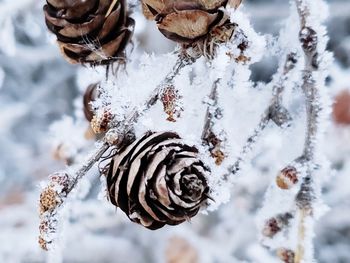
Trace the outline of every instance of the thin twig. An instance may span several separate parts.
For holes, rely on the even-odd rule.
[[[218,86],[221,80],[220,78],[216,80],[215,80],[212,86],[211,91],[209,97],[208,95],[209,102],[207,102],[208,105],[205,117],[205,123],[203,128],[202,137],[201,137],[203,141],[207,141],[212,130],[214,123],[214,112],[216,111],[218,100]]]
[[[87,173],[102,156],[108,149],[111,146],[107,143],[103,143],[92,155],[88,160],[89,161],[84,162],[84,163],[81,168],[78,169],[75,174],[76,176],[71,179],[69,185],[70,185],[66,192],[67,192],[68,195],[76,186],[76,185],[81,178]]]
[[[251,135],[248,138],[243,146],[239,156],[233,165],[228,168],[228,172],[223,176],[224,180],[228,179],[230,175],[235,175],[241,169],[241,165],[247,154],[252,151],[253,147],[262,133],[271,120],[277,125],[281,127],[281,126],[289,124],[291,121],[291,117],[286,108],[282,105],[283,101],[282,96],[285,88],[285,84],[288,79],[288,75],[295,66],[297,62],[295,53],[291,53],[287,55],[282,74],[278,82],[273,88],[273,96],[268,107],[267,107],[258,124]]]
[[[205,117],[205,120],[201,138],[204,145],[208,146],[211,154],[215,161],[218,166],[224,161],[225,155],[222,148],[225,138],[219,138],[223,137],[215,132],[214,131],[215,122],[222,118],[222,111],[218,104],[218,87],[220,83],[221,79],[219,77],[213,84],[211,90],[209,97],[208,95],[209,102],[207,102],[208,105]]]
[[[320,94],[313,74],[318,70],[319,64],[319,54],[317,49],[318,41],[317,33],[311,26],[307,25],[307,21],[310,15],[310,11],[306,4],[308,2],[301,0],[295,0],[300,20],[300,31],[299,38],[304,54],[305,61],[303,73],[303,79],[302,88],[305,98],[305,102],[307,118],[307,128],[303,153],[303,157],[306,168],[306,176],[296,197],[296,202],[299,212],[300,220],[298,226],[298,242],[295,255],[294,263],[299,263],[303,261],[305,256],[305,233],[308,229],[305,223],[306,218],[312,216],[313,204],[312,204],[315,198],[313,181],[313,172],[315,168],[315,148],[316,138],[319,132],[319,118],[321,110],[321,106],[318,102]]]

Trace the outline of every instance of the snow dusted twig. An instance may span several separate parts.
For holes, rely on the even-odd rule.
[[[215,157],[215,162],[218,166],[224,161],[225,155],[222,148],[222,144],[224,140],[220,135],[215,133],[213,129],[216,121],[222,117],[222,111],[218,105],[218,87],[220,84],[221,79],[217,79],[213,84],[210,94],[208,98],[210,100],[206,103],[208,104],[207,111],[205,117],[205,121],[202,134],[202,141],[204,145],[208,146],[211,154],[214,159]]]
[[[296,202],[299,212],[298,235],[298,242],[295,255],[294,263],[299,263],[305,260],[306,246],[307,243],[312,243],[312,238],[305,234],[308,231],[306,221],[308,218],[313,216],[313,202],[315,199],[313,180],[313,172],[316,168],[315,159],[315,150],[316,138],[319,132],[319,122],[320,113],[322,109],[319,100],[320,95],[314,74],[318,69],[319,65],[318,36],[316,30],[312,25],[308,25],[308,20],[310,16],[310,11],[307,0],[295,0],[300,20],[300,32],[299,39],[304,53],[305,63],[303,73],[303,80],[302,87],[305,97],[307,120],[307,129],[303,154],[304,165],[306,169],[306,175],[302,182],[300,190],[296,197]]]
[[[285,61],[282,75],[279,80],[273,88],[273,96],[269,105],[266,109],[253,133],[248,138],[243,147],[239,156],[233,165],[228,169],[228,173],[224,175],[224,180],[228,179],[230,175],[235,174],[240,170],[242,162],[247,154],[252,151],[254,145],[257,141],[261,134],[268,125],[270,121],[273,121],[276,125],[280,126],[287,125],[291,122],[291,117],[286,108],[282,104],[282,97],[284,90],[285,83],[288,81],[288,75],[295,66],[296,62],[297,64],[296,54],[294,53],[287,54],[286,61]]]
[[[92,155],[88,160],[80,165],[75,165],[79,167],[72,176],[65,172],[57,173],[50,176],[50,180],[47,186],[43,190],[40,197],[40,228],[39,245],[45,250],[49,250],[55,239],[56,239],[58,224],[57,214],[68,196],[76,186],[80,179],[85,176],[88,171],[100,160],[104,153],[108,150],[110,146],[119,147],[128,139],[135,123],[141,115],[145,113],[149,109],[156,103],[163,88],[173,83],[174,79],[185,66],[192,64],[196,60],[184,58],[183,56],[180,56],[172,70],[156,88],[142,106],[134,108],[126,117],[123,121],[114,123],[104,136],[103,143]]]

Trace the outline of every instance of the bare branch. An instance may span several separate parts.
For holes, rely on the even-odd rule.
[[[312,216],[313,212],[313,202],[315,199],[313,174],[315,167],[315,148],[316,138],[319,132],[319,119],[321,110],[321,106],[318,100],[320,96],[316,81],[313,74],[319,69],[319,54],[317,49],[318,43],[318,38],[316,30],[308,25],[307,21],[310,15],[310,11],[307,5],[307,1],[299,0],[295,0],[300,20],[301,30],[300,28],[299,38],[304,54],[305,61],[303,73],[303,79],[302,88],[305,98],[305,102],[307,118],[307,130],[305,140],[304,149],[302,157],[303,158],[307,169],[305,177],[296,198],[296,203],[299,212],[298,235],[298,243],[295,255],[295,263],[299,263],[305,260],[305,255],[306,251],[305,244],[307,242],[311,243],[313,240],[306,240],[306,236],[305,232],[308,230],[305,224],[306,218]]]
[[[296,55],[295,53],[291,53],[287,55],[282,75],[277,83],[273,88],[273,96],[268,107],[267,107],[258,124],[251,135],[248,138],[243,146],[239,156],[233,165],[228,168],[228,173],[224,175],[224,180],[226,180],[232,175],[236,174],[240,170],[242,161],[244,160],[247,154],[252,151],[255,144],[262,133],[269,123],[272,120],[276,125],[280,126],[287,125],[291,122],[291,117],[286,108],[282,104],[282,96],[285,88],[285,84],[288,79],[288,75],[295,66],[297,62]]]
[[[225,155],[222,148],[225,138],[220,138],[221,136],[215,133],[213,128],[217,120],[219,120],[222,116],[222,111],[218,105],[218,87],[220,83],[221,79],[218,79],[213,83],[211,91],[209,97],[208,95],[209,102],[207,102],[208,105],[205,117],[205,121],[202,134],[202,139],[203,145],[208,146],[211,154],[214,159],[215,157],[215,162],[218,166],[224,161]]]

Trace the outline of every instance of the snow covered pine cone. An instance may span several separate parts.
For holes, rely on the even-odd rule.
[[[231,24],[229,18],[222,8],[224,8],[228,5],[235,8],[239,6],[242,0],[157,0],[142,0],[143,12],[147,19],[156,20],[158,28],[163,35],[172,40],[186,45],[190,45],[201,40],[206,39],[207,43],[214,42],[227,42],[231,37],[234,30],[234,25]]]
[[[128,16],[126,0],[46,0],[47,4],[44,6],[45,18],[48,29],[55,34],[62,53],[66,60],[73,64],[80,63],[89,63],[94,65],[103,64],[108,64],[121,58],[124,56],[124,50],[131,37],[133,32],[134,20]]]
[[[131,221],[135,222],[153,230],[160,228],[167,224],[170,225],[177,225],[189,219],[197,214],[202,204],[207,200],[209,189],[206,179],[209,172],[203,163],[198,158],[198,150],[194,147],[186,145],[176,133],[170,132],[160,132],[158,133],[148,132],[140,139],[123,149],[114,157],[106,170],[107,184],[110,201],[127,214]]]

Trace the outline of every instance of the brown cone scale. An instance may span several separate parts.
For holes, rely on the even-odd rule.
[[[132,221],[142,225],[147,228],[154,230],[162,227],[165,225],[177,225],[189,219],[197,214],[201,205],[207,200],[209,188],[207,184],[206,177],[209,171],[198,158],[198,150],[194,147],[186,145],[176,133],[170,132],[161,132],[157,133],[147,132],[143,137],[120,151],[112,160],[110,164],[106,175],[109,197],[112,204],[120,208]]]
[[[66,60],[73,64],[80,63],[84,64],[87,63],[95,65],[104,64],[108,64],[121,58],[124,56],[124,50],[131,37],[133,32],[134,20],[128,16],[126,0],[47,0],[47,4],[44,7],[45,18],[48,29],[55,34],[62,53]]]

